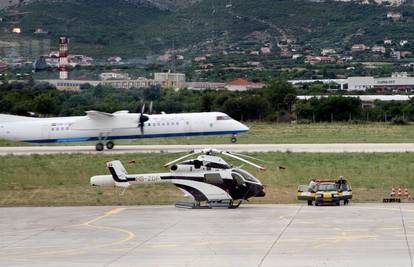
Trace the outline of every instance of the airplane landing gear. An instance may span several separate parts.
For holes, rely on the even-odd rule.
[[[98,142],[95,147],[96,149],[96,151],[103,151],[105,146],[108,150],[113,149],[114,145],[115,144],[111,141],[107,141],[108,137],[110,133],[111,132],[102,132],[104,133],[100,133],[98,137]],[[105,145],[104,144],[105,142]]]
[[[114,142],[110,141],[109,140],[106,144],[106,148],[110,150],[114,148]]]
[[[103,143],[97,143],[95,147],[96,149],[96,151],[103,151],[104,150],[104,146]]]
[[[101,142],[97,143],[95,147],[96,151],[103,151],[105,146],[108,150],[110,150],[114,148],[114,142],[110,141],[109,141],[105,143],[105,145]]]
[[[236,143],[237,141],[237,136],[236,135],[232,135],[231,139],[231,143]]]

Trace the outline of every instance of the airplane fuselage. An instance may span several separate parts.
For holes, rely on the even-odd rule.
[[[57,117],[49,118],[35,118],[5,115],[0,115],[0,139],[37,143],[70,142],[92,141],[104,139],[106,140],[148,138],[186,136],[213,135],[230,134],[234,135],[239,133],[249,131],[248,127],[220,112],[190,113],[146,115],[149,119],[144,124],[143,133],[138,126],[138,119],[141,114],[122,112],[113,113],[113,117],[102,119],[96,119],[90,116]]]

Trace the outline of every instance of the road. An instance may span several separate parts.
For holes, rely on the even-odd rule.
[[[99,154],[104,153],[110,154],[125,153],[166,153],[188,151],[195,149],[214,148],[222,150],[237,152],[299,152],[322,153],[332,153],[355,152],[367,153],[378,152],[414,152],[414,143],[360,143],[362,144],[355,143],[351,144],[227,144],[193,145],[121,145],[117,146],[112,150],[106,150],[102,152],[95,151],[94,146],[32,146],[10,147],[0,147],[0,155],[7,155],[11,154],[16,155],[47,154],[70,153],[95,153]]]
[[[269,267],[274,266],[337,266],[413,267],[412,256],[414,252],[414,207],[410,204],[352,204],[348,206],[334,207],[322,207],[295,205],[244,205],[237,209],[189,210],[178,209],[170,206],[96,207],[88,207],[0,208],[0,266],[44,266],[76,267],[111,266],[143,266],[147,267],[194,266],[200,267],[211,266]]]

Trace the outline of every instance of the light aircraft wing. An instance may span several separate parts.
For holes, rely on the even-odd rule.
[[[97,111],[92,110],[90,111],[86,111],[87,116],[91,118],[91,119],[104,120],[114,117],[114,115],[109,113]]]

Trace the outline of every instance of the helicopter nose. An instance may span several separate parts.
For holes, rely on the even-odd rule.
[[[264,186],[261,186],[261,188],[259,188],[258,193],[257,192],[256,197],[264,197],[266,194]]]

